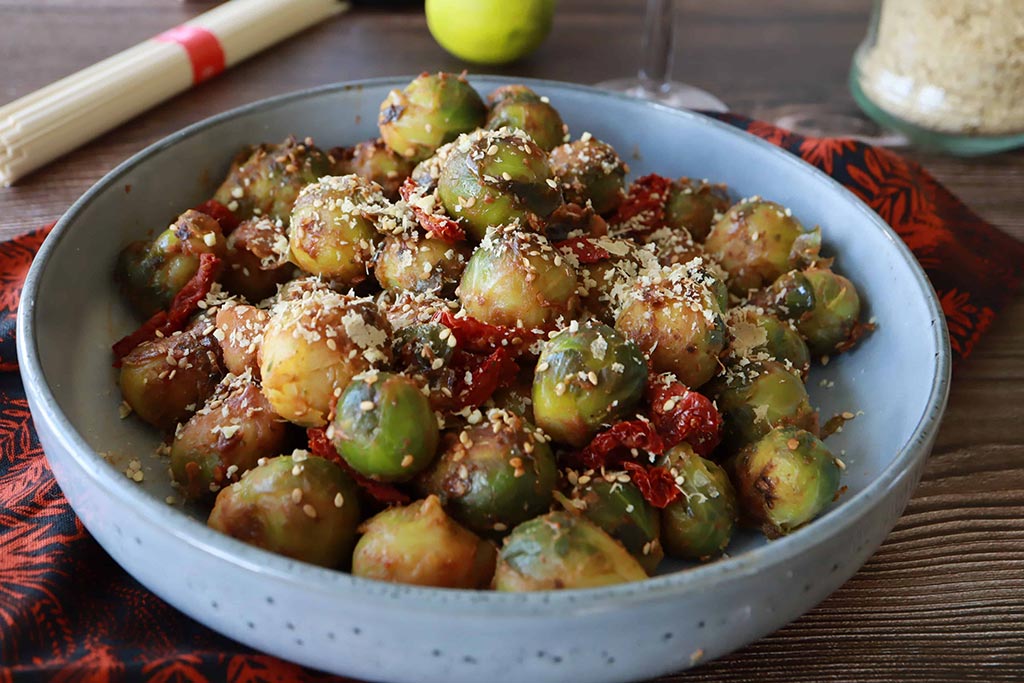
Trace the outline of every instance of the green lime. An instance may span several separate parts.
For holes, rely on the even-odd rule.
[[[550,31],[556,0],[426,0],[426,16],[430,31],[440,45],[455,56],[470,62],[493,65],[508,63],[527,55],[538,47]]]

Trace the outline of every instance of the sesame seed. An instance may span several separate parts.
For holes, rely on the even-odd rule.
[[[302,506],[303,511],[306,516],[312,519],[317,519],[317,512],[314,506],[308,503]]]
[[[337,509],[343,507],[344,503],[344,499],[343,495],[339,491],[334,498],[334,505]]]
[[[401,467],[406,468],[410,467],[414,462],[414,457],[410,454],[406,454],[403,458],[401,462]]]
[[[291,495],[291,499],[293,503],[297,504],[301,502],[302,498],[302,490],[296,487],[292,490]]]
[[[855,415],[852,412],[846,411],[841,414],[842,418],[846,420],[850,420],[854,419]]]
[[[792,438],[787,441],[787,447],[791,450],[796,450],[799,445],[798,439]]]
[[[364,412],[368,412],[374,410],[375,406],[374,402],[368,400],[362,401],[359,405],[360,409]]]

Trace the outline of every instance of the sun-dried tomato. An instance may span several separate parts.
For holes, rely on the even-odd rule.
[[[466,234],[456,221],[446,216],[434,213],[428,213],[411,200],[418,185],[411,178],[407,178],[399,188],[400,195],[408,204],[421,227],[431,236],[450,243],[466,240]]]
[[[322,428],[307,428],[308,449],[313,454],[326,459],[338,465],[348,473],[359,487],[363,489],[369,496],[378,502],[387,505],[403,505],[411,502],[411,497],[393,485],[372,480],[357,472],[341,457],[326,435],[326,430]]]
[[[659,508],[664,508],[683,495],[669,471],[662,467],[646,467],[634,462],[625,462],[622,467],[629,473],[631,481],[636,485],[643,497],[653,506]]]
[[[644,420],[637,419],[618,423],[595,436],[590,443],[578,455],[579,464],[586,469],[599,469],[603,467],[615,467],[633,459],[632,449],[658,455],[663,454],[665,445],[652,424]]]
[[[722,440],[722,417],[710,399],[678,382],[667,384],[657,381],[651,381],[647,391],[647,400],[650,406],[650,417],[658,433],[665,442],[666,447],[670,448],[684,441],[690,444],[698,455],[707,458]]]
[[[114,344],[112,348],[115,356],[114,367],[120,367],[122,359],[140,344],[155,339],[159,333],[166,336],[184,328],[192,314],[198,309],[198,304],[207,296],[220,271],[221,259],[211,253],[202,253],[199,258],[199,266],[195,274],[176,295],[167,311],[159,311],[146,321],[137,329]]]
[[[631,185],[624,200],[611,220],[612,224],[621,224],[634,219],[642,227],[644,232],[654,231],[664,226],[665,220],[665,211],[672,180],[656,174],[651,174],[637,179]]]
[[[210,199],[195,207],[194,209],[216,220],[221,228],[222,232],[225,236],[231,233],[240,224],[239,220],[230,209],[215,199]]]
[[[448,365],[455,373],[456,380],[451,399],[445,398],[444,402],[446,410],[457,411],[468,406],[478,406],[485,402],[500,388],[510,383],[519,372],[519,367],[508,349],[501,346],[486,356],[456,351]]]
[[[575,254],[580,263],[585,265],[599,262],[610,258],[611,254],[605,249],[596,244],[594,240],[586,237],[578,237],[564,240],[555,244],[557,248],[570,250]]]
[[[468,316],[457,317],[449,311],[441,311],[433,316],[433,322],[441,324],[450,329],[456,340],[458,347],[473,353],[490,353],[499,348],[504,348],[514,351],[525,350],[535,339],[534,332],[523,329],[489,324]]]

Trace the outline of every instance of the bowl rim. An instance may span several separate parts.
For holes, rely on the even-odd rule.
[[[35,302],[48,262],[83,210],[124,175],[157,153],[229,120],[335,92],[385,86],[402,87],[415,77],[404,76],[361,79],[304,89],[252,102],[191,124],[144,148],[103,176],[62,215],[35,257],[25,282],[18,317],[17,343],[20,369],[27,394],[33,399],[33,418],[46,422],[64,450],[105,494],[194,549],[220,559],[240,569],[285,584],[288,588],[359,601],[384,602],[390,607],[470,615],[519,616],[555,611],[563,616],[623,602],[654,601],[710,589],[721,583],[744,579],[807,552],[856,524],[898,485],[900,478],[923,460],[937,430],[948,397],[951,366],[950,344],[945,320],[934,289],[917,260],[896,232],[850,190],[798,157],[758,137],[707,116],[583,85],[550,80],[475,74],[468,79],[475,84],[525,83],[539,90],[558,89],[631,102],[667,112],[696,125],[714,128],[763,148],[782,162],[806,168],[856,205],[866,221],[882,231],[912,273],[933,319],[931,334],[937,350],[936,369],[926,406],[916,426],[885,469],[867,486],[842,504],[843,514],[828,514],[794,533],[735,556],[681,571],[655,576],[642,581],[598,588],[520,593],[434,588],[386,583],[292,560],[223,535],[149,494],[109,466],[98,466],[103,459],[89,446],[61,410],[45,378],[36,343]]]

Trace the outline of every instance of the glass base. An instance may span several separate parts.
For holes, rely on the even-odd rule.
[[[985,136],[981,135],[963,135],[936,131],[923,128],[899,118],[882,109],[869,98],[860,87],[858,70],[855,63],[850,73],[849,87],[854,99],[867,116],[879,124],[902,133],[916,146],[922,149],[966,157],[987,155],[1009,150],[1024,146],[1024,133]]]
[[[649,81],[635,77],[616,79],[597,83],[595,87],[623,93],[638,98],[659,102],[676,108],[717,112],[725,112],[729,109],[721,100],[705,90],[689,85],[672,81],[662,84],[653,84]]]

